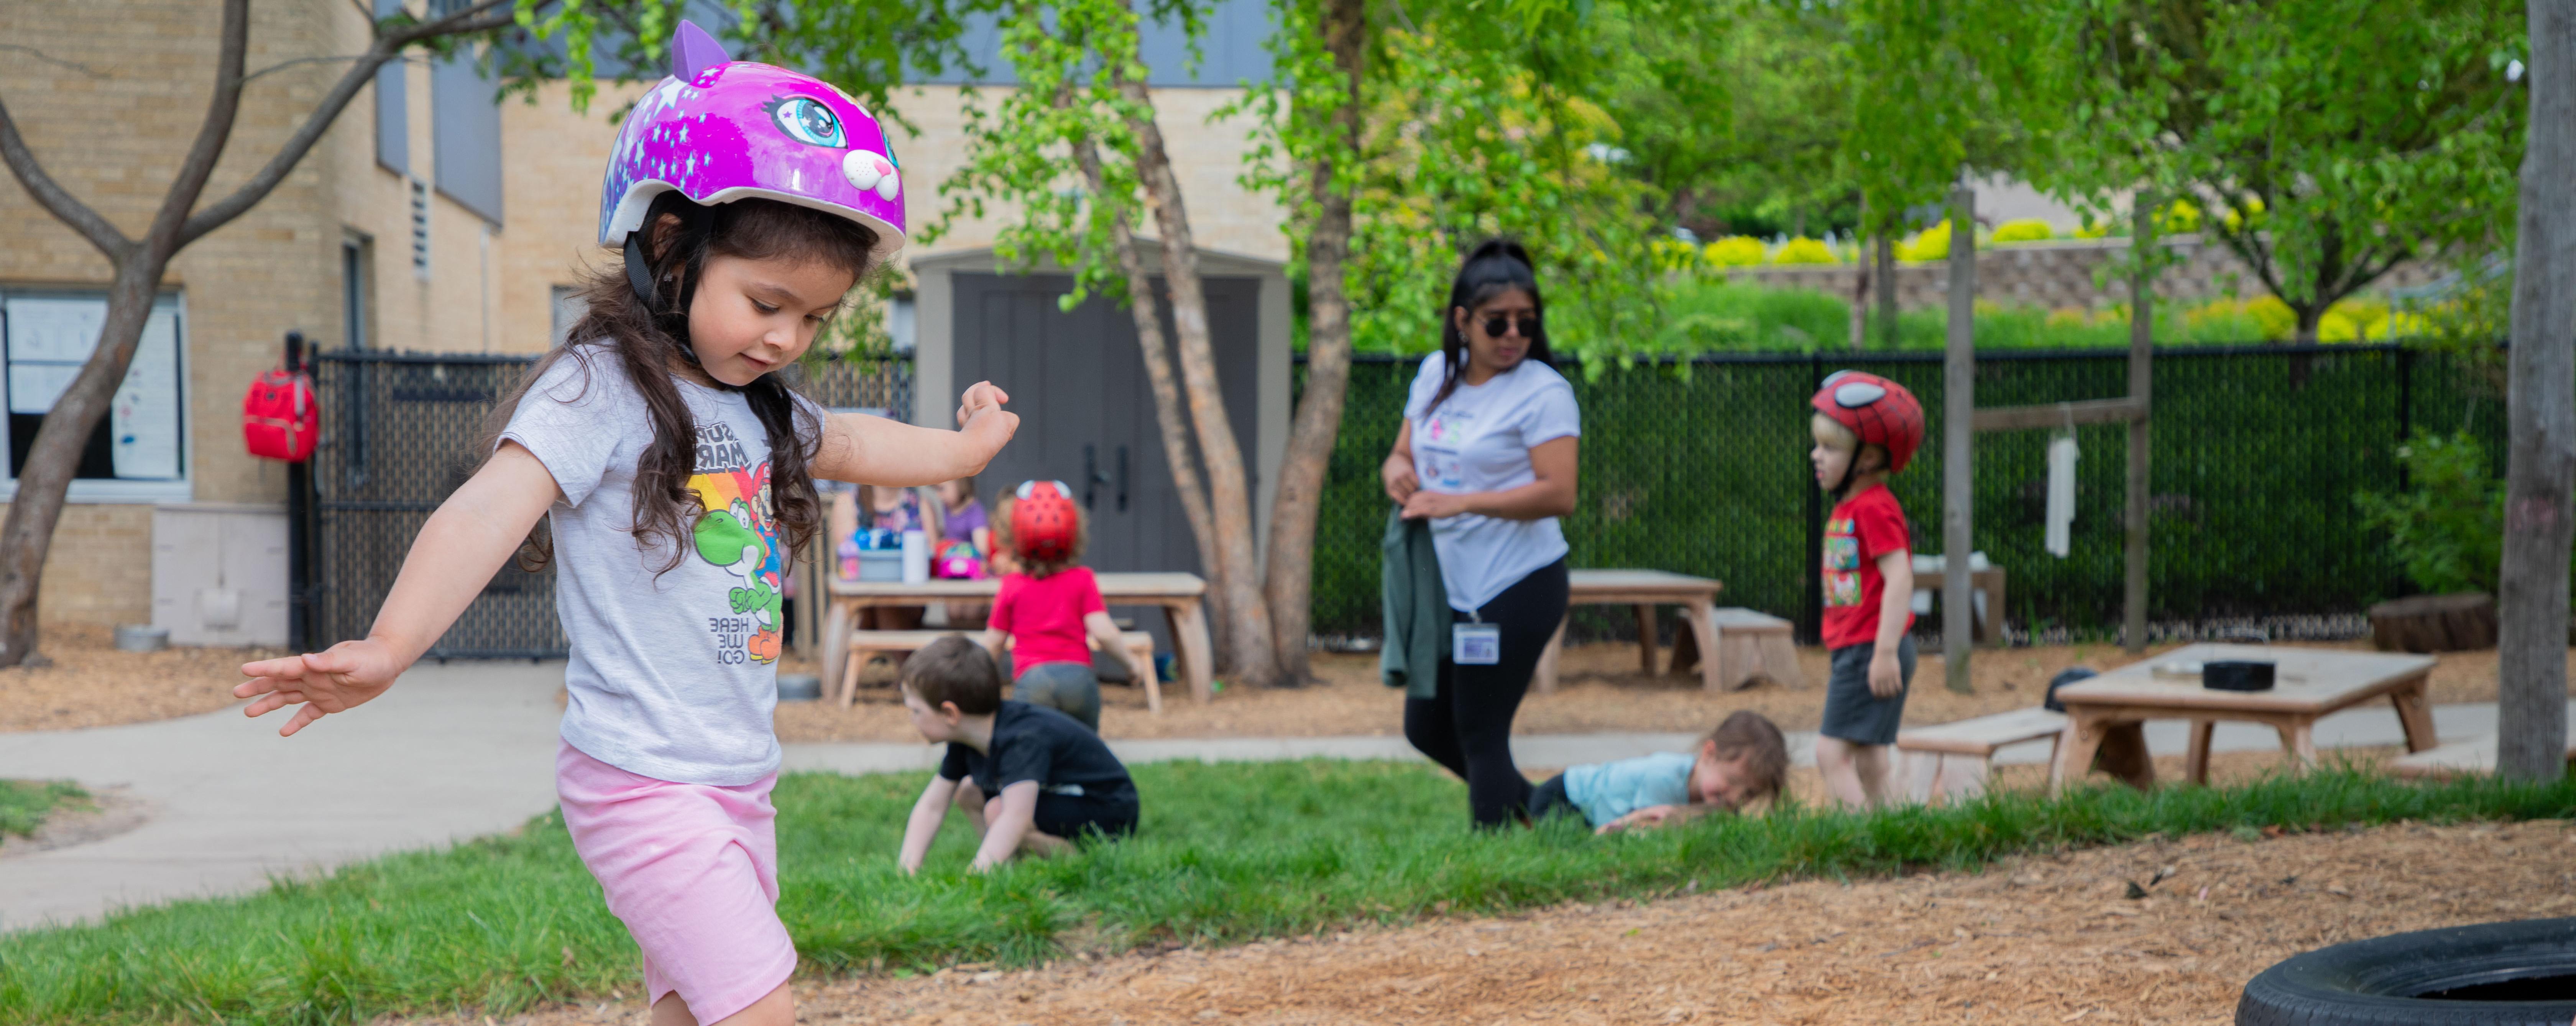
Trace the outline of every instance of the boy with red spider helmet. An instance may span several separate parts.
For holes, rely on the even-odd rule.
[[[1885,481],[1909,462],[1923,439],[1922,405],[1902,386],[1878,375],[1842,370],[1828,377],[1811,401],[1812,462],[1819,486],[1837,500],[1826,524],[1822,558],[1823,592],[1822,641],[1832,654],[1827,700],[1816,750],[1818,769],[1835,801],[1854,807],[1884,804],[1889,747],[1895,739],[1917,657],[1912,639],[1910,533],[1903,511]]]
[[[1012,697],[1019,702],[1057,708],[1097,733],[1101,706],[1098,680],[1092,669],[1091,642],[1126,657],[1135,681],[1154,670],[1128,656],[1118,627],[1108,615],[1093,572],[1079,565],[1087,537],[1082,511],[1065,482],[1025,481],[998,508],[996,548],[1012,560],[989,613],[982,643],[996,660],[1001,659],[1004,637],[1010,638],[1013,664]]]

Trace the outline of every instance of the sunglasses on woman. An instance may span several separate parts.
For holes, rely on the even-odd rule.
[[[1503,337],[1516,326],[1521,338],[1535,339],[1541,327],[1540,316],[1534,312],[1517,316],[1498,314],[1486,316],[1482,321],[1483,332],[1490,337]]]

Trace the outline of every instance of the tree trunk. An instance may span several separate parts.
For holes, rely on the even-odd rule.
[[[1854,351],[1865,350],[1867,341],[1867,308],[1872,278],[1872,266],[1874,255],[1874,241],[1865,234],[1858,234],[1859,251],[1855,253],[1855,281],[1850,306],[1848,347]],[[1868,221],[1868,205],[1865,197],[1861,200],[1859,232],[1866,233]]]
[[[2127,477],[2124,498],[2124,566],[2123,647],[2128,654],[2143,654],[2146,643],[2151,500],[2150,489],[2151,421],[2144,410],[2127,425]],[[2134,202],[2132,301],[2128,384],[2130,399],[2152,409],[2152,336],[2155,266],[2151,259],[2156,253],[2150,202]]]
[[[1111,219],[1112,240],[1127,287],[1162,444],[1203,567],[1217,567],[1214,522],[1184,416],[1183,402],[1171,363],[1170,347],[1162,332],[1155,294],[1124,209],[1118,208]],[[1091,140],[1084,138],[1073,141],[1076,159],[1094,196],[1104,194],[1105,185],[1099,155]],[[1221,607],[1211,600],[1211,610]]]
[[[38,638],[38,594],[50,543],[86,443],[110,408],[115,390],[125,377],[156,298],[157,285],[167,264],[167,240],[161,246],[137,247],[118,265],[97,350],[45,417],[30,448],[5,520],[0,522],[0,615],[5,615],[5,633],[0,633],[0,666],[16,666],[35,654]]]
[[[2502,777],[2555,780],[2565,773],[2571,490],[2576,490],[2576,120],[2576,0],[2528,0],[2529,127],[2520,179],[2515,291],[2510,318],[2509,457],[2499,595],[2500,728],[2497,770]]]
[[[1339,174],[1338,161],[1357,152],[1359,140],[1359,87],[1367,25],[1365,0],[1323,0],[1321,26],[1326,48],[1347,85],[1330,120],[1338,146],[1312,160],[1306,169],[1310,198],[1317,208],[1306,241],[1309,306],[1308,373],[1279,473],[1270,519],[1265,586],[1282,684],[1301,684],[1310,677],[1311,581],[1314,539],[1326,475],[1344,410],[1351,365],[1352,341],[1345,264],[1352,232],[1354,174]]]
[[[1129,105],[1128,126],[1138,139],[1137,169],[1159,230],[1172,302],[1183,381],[1208,479],[1222,613],[1227,619],[1224,642],[1231,671],[1244,685],[1267,686],[1279,679],[1269,613],[1261,595],[1247,471],[1220,392],[1193,237],[1184,202],[1146,85],[1113,72],[1113,82]]]
[[[1974,646],[1971,567],[1973,478],[1972,474],[1975,359],[1973,352],[1974,257],[1974,193],[1963,184],[1950,193],[1951,236],[1948,257],[1948,314],[1944,372],[1943,472],[1944,478],[1943,541],[1944,576],[1942,605],[1945,684],[1953,693],[1972,694],[1971,655]],[[1989,613],[1999,621],[2004,612],[1998,608]]]
[[[1894,253],[1893,225],[1880,228],[1874,253],[1879,325],[1877,331],[1880,349],[1894,350],[1899,346],[1896,268]]]
[[[2301,306],[2293,308],[2295,323],[2293,342],[2297,344],[2313,344],[2319,341],[2319,326],[2324,310],[2322,306],[2314,307]]]

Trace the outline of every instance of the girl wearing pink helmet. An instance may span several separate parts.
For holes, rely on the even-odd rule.
[[[795,951],[778,916],[772,790],[781,756],[772,725],[786,560],[817,528],[816,478],[895,486],[926,485],[978,473],[1016,429],[1003,392],[984,382],[965,391],[954,433],[824,410],[794,392],[786,375],[868,268],[903,244],[902,183],[876,120],[836,88],[798,72],[728,59],[711,37],[685,21],[673,41],[673,73],[636,104],[622,127],[602,193],[600,242],[622,251],[622,267],[592,275],[584,318],[493,410],[483,466],[426,521],[368,636],[316,653],[244,665],[252,717],[300,703],[281,735],[373,699],[444,633],[516,549],[524,567],[556,561],[558,611],[571,647],[556,777],[565,821],[577,849],[641,948],[654,1023],[791,1024]]]

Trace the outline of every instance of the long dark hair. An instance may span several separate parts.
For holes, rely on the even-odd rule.
[[[1453,282],[1448,301],[1441,314],[1444,373],[1443,383],[1425,410],[1436,409],[1458,387],[1467,341],[1455,314],[1461,309],[1472,312],[1476,307],[1514,288],[1530,293],[1540,325],[1529,335],[1529,349],[1523,359],[1553,365],[1544,327],[1544,301],[1535,279],[1534,265],[1525,247],[1513,239],[1497,238],[1480,243],[1466,256]]]
[[[706,510],[688,484],[696,471],[696,424],[671,374],[675,364],[697,362],[687,340],[687,309],[707,259],[718,255],[750,260],[799,259],[823,262],[865,276],[877,240],[873,231],[841,216],[761,198],[703,207],[673,192],[656,199],[637,234],[648,237],[628,246],[628,261],[586,271],[581,292],[587,311],[568,333],[566,342],[535,362],[486,417],[479,452],[486,460],[530,386],[565,358],[577,361],[587,390],[593,360],[608,359],[632,382],[652,421],[652,442],[636,461],[632,531],[641,550],[667,541],[669,550],[658,571],[675,568],[686,550],[685,540]],[[809,466],[820,442],[821,426],[807,407],[794,402],[792,383],[771,372],[737,389],[763,425],[770,449],[771,520],[790,552],[811,539],[822,517]],[[517,565],[533,573],[551,559],[551,546],[542,524],[520,549]]]

